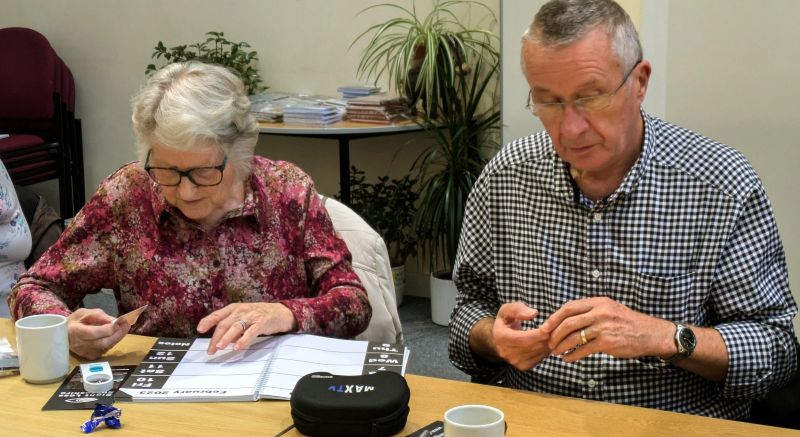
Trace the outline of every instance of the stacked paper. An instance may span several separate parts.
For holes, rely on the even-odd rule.
[[[379,93],[381,90],[381,88],[373,85],[349,85],[347,86],[342,86],[337,88],[337,91],[342,93],[344,99],[348,99],[366,96],[373,94]]]
[[[345,114],[345,109],[331,105],[314,103],[292,103],[284,106],[283,111],[284,115],[282,120],[287,124],[299,124],[326,125],[341,121]]]
[[[341,120],[346,112],[345,107],[345,101],[326,97],[293,93],[271,92],[264,92],[250,97],[251,103],[251,111],[258,121],[277,122],[283,121],[288,124],[298,124],[327,125]]]
[[[407,99],[400,97],[393,97],[382,94],[352,99],[347,102],[347,115],[350,120],[355,121],[382,124],[390,124],[401,119],[409,111],[409,107]]]

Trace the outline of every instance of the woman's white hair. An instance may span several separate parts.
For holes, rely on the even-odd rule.
[[[155,143],[177,150],[199,150],[216,144],[228,157],[228,165],[234,165],[242,179],[249,177],[253,155],[259,132],[258,123],[250,112],[250,103],[242,82],[236,74],[222,66],[193,62],[169,64],[153,74],[132,99],[133,127],[136,138],[140,165],[144,165],[145,158]]]

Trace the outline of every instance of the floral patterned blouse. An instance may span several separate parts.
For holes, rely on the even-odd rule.
[[[367,327],[371,314],[368,297],[350,264],[350,254],[344,242],[337,236],[310,178],[293,164],[255,156],[242,207],[229,212],[218,226],[207,231],[185,218],[179,210],[166,202],[158,187],[137,163],[126,164],[105,180],[58,240],[19,281],[8,300],[15,318],[42,313],[68,314],[81,303],[85,295],[105,288],[114,290],[122,313],[150,304],[131,331],[138,334],[171,337],[194,337],[199,320],[213,311],[235,302],[280,302],[291,310],[297,322],[298,331],[346,338],[355,336]]]
[[[12,181],[8,172],[2,162],[0,162],[0,300],[0,317],[8,318],[10,315],[8,306],[5,299],[21,275],[25,272],[24,261],[29,255],[32,244],[30,230],[24,216]]]

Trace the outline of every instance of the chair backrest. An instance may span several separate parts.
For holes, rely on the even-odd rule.
[[[57,54],[55,58],[56,78],[56,90],[59,94],[62,102],[66,105],[66,109],[73,113],[75,112],[75,88],[74,79],[70,70],[59,56]]]
[[[53,97],[56,75],[56,55],[46,38],[34,30],[16,27],[0,29],[0,119],[48,119],[53,117],[54,108]]]
[[[336,230],[346,243],[352,255],[352,265],[367,291],[373,313],[368,328],[356,337],[357,339],[388,343],[401,343],[403,339],[401,323],[397,310],[396,298],[387,248],[381,236],[376,232],[357,214],[348,207],[334,199],[322,197],[323,202]]]

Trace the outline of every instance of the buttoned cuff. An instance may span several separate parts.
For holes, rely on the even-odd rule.
[[[451,320],[450,329],[449,356],[453,365],[468,374],[480,378],[485,378],[495,374],[503,366],[489,364],[471,351],[469,344],[469,334],[477,322],[485,318],[492,318],[496,316],[495,312],[481,307],[473,302],[458,307]]]
[[[794,372],[796,353],[791,334],[784,332],[777,327],[764,325],[754,322],[738,322],[714,326],[721,335],[728,351],[728,370],[722,393],[723,397],[734,398],[748,398],[753,399],[762,398],[774,387],[786,381]]]

